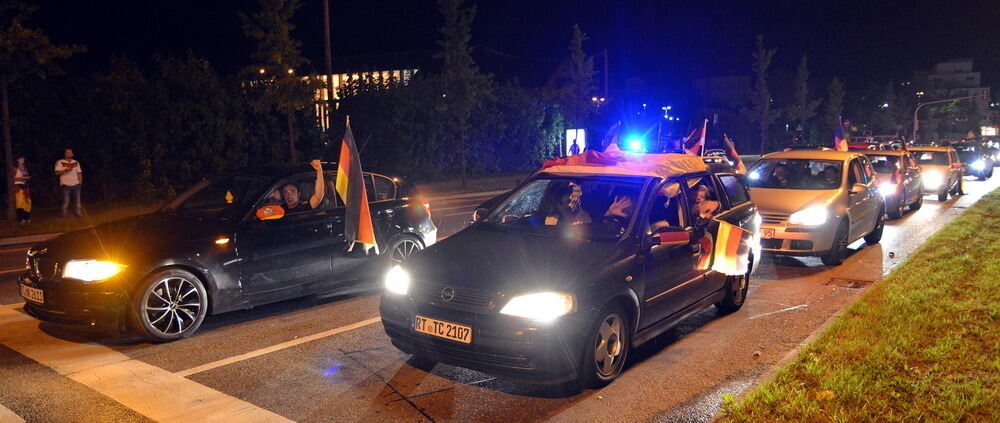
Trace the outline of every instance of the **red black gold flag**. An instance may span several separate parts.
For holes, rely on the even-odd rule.
[[[352,250],[355,242],[361,242],[365,251],[374,246],[377,255],[378,250],[361,167],[359,153],[355,144],[349,121],[342,141],[336,180],[336,191],[345,202],[346,210],[344,236],[348,244],[348,250]]]
[[[749,231],[743,229],[723,221],[719,221],[718,235],[714,253],[714,260],[712,269],[724,274],[736,276],[745,274],[748,270],[750,247],[749,241],[752,235]]]

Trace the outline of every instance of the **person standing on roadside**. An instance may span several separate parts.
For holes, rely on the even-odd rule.
[[[23,224],[30,223],[30,214],[32,207],[31,197],[28,183],[30,176],[27,168],[25,164],[25,156],[18,156],[13,171],[14,175],[15,193],[15,204],[18,223]]]
[[[74,203],[74,213],[77,218],[81,217],[81,206],[80,193],[82,185],[82,170],[79,162],[73,159],[74,155],[72,148],[64,150],[64,158],[57,161],[55,165],[55,173],[59,178],[63,199],[61,211],[61,217],[65,219],[72,196]]]

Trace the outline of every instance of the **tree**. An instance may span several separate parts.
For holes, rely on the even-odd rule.
[[[843,111],[843,102],[845,94],[845,89],[843,84],[838,78],[834,77],[828,87],[827,92],[827,97],[822,118],[822,123],[821,127],[827,134],[827,140],[832,140],[834,132],[841,122]]]
[[[794,81],[794,94],[793,103],[786,110],[787,117],[795,124],[800,136],[804,130],[806,121],[816,115],[816,109],[819,104],[819,100],[811,100],[809,96],[808,80],[809,76],[807,58],[804,54],[800,61]]]
[[[52,65],[56,59],[67,58],[73,54],[86,50],[81,46],[66,46],[53,44],[41,31],[27,27],[23,24],[37,8],[18,3],[4,3],[0,8],[0,95],[2,103],[2,114],[4,138],[5,169],[8,205],[6,216],[9,221],[13,221],[15,217],[14,203],[15,191],[12,169],[13,165],[9,98],[8,89],[22,79],[31,76],[43,78],[58,69]]]
[[[277,112],[285,118],[287,126],[289,157],[292,162],[297,162],[295,119],[296,114],[311,105],[314,99],[317,82],[304,79],[296,75],[297,69],[309,62],[299,52],[300,42],[291,37],[291,33],[295,27],[291,21],[299,5],[299,0],[259,0],[260,10],[250,17],[243,15],[245,35],[258,41],[257,49],[251,56],[256,64],[245,69],[244,74],[254,78],[249,87],[253,97],[254,108],[260,113]]]
[[[595,77],[597,73],[593,61],[593,57],[588,56],[583,50],[583,42],[589,39],[581,29],[574,23],[572,36],[569,47],[568,69],[563,101],[567,121],[572,127],[577,128],[585,127],[590,114],[593,110],[594,106],[591,96],[595,88]]]
[[[443,89],[444,107],[447,111],[448,118],[454,129],[454,136],[459,152],[462,186],[466,187],[467,177],[467,135],[470,129],[469,121],[474,111],[484,103],[493,98],[492,74],[481,74],[472,57],[472,49],[469,45],[471,38],[471,25],[476,13],[476,7],[461,8],[463,0],[438,0],[439,9],[444,18],[444,25],[439,29],[443,37],[437,44],[442,50],[434,57],[443,61],[440,77]]]
[[[759,33],[756,40],[756,51],[753,55],[755,60],[752,67],[755,76],[755,80],[751,92],[751,107],[742,109],[742,113],[751,121],[757,124],[761,136],[760,150],[761,154],[766,153],[766,137],[767,129],[772,125],[779,115],[779,110],[772,108],[772,98],[767,85],[767,70],[777,49],[766,49],[764,45],[764,38]]]

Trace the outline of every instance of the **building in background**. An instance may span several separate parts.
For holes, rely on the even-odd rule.
[[[935,64],[930,70],[915,72],[912,86],[917,96],[923,100],[930,100],[972,96],[979,96],[983,98],[975,100],[976,110],[981,113],[985,114],[989,111],[991,102],[990,93],[990,87],[983,87],[981,83],[981,73],[974,70],[974,59],[956,59]]]

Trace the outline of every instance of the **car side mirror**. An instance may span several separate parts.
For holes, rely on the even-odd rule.
[[[485,208],[478,208],[474,211],[473,216],[473,222],[478,222],[483,221],[488,213],[489,209]]]
[[[648,249],[661,244],[660,236],[655,234],[653,235],[643,235],[642,245],[643,249]]]
[[[255,212],[255,217],[259,220],[263,221],[270,220],[275,220],[282,219],[285,215],[285,210],[282,206],[278,205],[266,205],[258,208]]]
[[[866,185],[859,183],[855,183],[851,188],[850,193],[853,194],[858,194],[865,193],[868,189]]]

